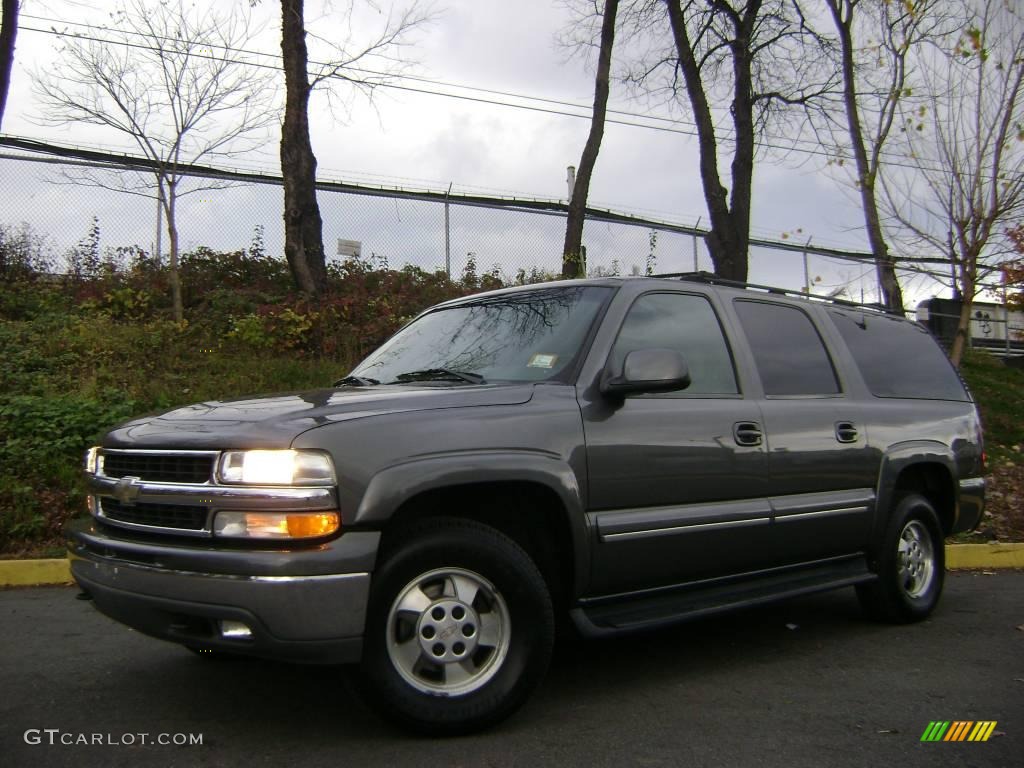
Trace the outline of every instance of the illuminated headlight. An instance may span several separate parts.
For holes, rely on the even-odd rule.
[[[334,469],[330,458],[327,454],[315,451],[295,450],[250,450],[246,451],[227,451],[222,455],[218,468],[219,482],[231,484],[275,485],[331,485],[335,483]]]
[[[86,472],[90,474],[98,474],[102,469],[103,462],[99,447],[91,447],[86,452],[84,462]]]
[[[214,521],[214,534],[223,537],[276,539],[297,539],[323,537],[334,533],[340,528],[340,519],[337,512],[327,512],[305,513],[221,511],[216,514]]]

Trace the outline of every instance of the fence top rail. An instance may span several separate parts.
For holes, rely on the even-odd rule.
[[[199,164],[162,162],[142,156],[63,145],[16,136],[0,134],[0,145],[31,154],[15,156],[7,154],[3,158],[33,162],[62,162],[71,164],[90,165],[104,169],[156,173],[169,173],[243,183],[281,186],[284,180],[279,175],[257,171],[219,168]],[[452,193],[448,190],[417,189],[336,181],[317,180],[316,189],[372,197],[383,197],[528,212],[552,216],[566,216],[569,204],[557,199],[507,197],[460,193]],[[710,233],[704,228],[587,206],[585,216],[590,220],[649,228],[703,239]],[[850,250],[789,241],[750,237],[749,246],[863,263],[873,263],[876,257],[870,252]],[[907,265],[948,265],[948,259],[926,256],[903,255],[898,262]]]

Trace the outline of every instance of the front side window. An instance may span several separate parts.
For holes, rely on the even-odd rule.
[[[758,301],[736,300],[734,306],[750,345],[766,396],[801,396],[838,394],[840,389],[831,360],[818,333],[810,319],[802,310],[789,306]]]
[[[581,352],[595,318],[613,290],[596,286],[574,286],[527,290],[483,298],[428,312],[401,330],[353,370],[351,375],[387,384],[429,380],[471,383],[497,381],[521,382],[559,380],[569,373]]]
[[[738,390],[733,364],[720,324],[709,301],[702,296],[670,293],[655,293],[642,296],[631,306],[611,353],[612,370],[620,372],[627,353],[638,349],[661,348],[675,349],[681,353],[689,368],[691,383],[681,394],[737,394]]]

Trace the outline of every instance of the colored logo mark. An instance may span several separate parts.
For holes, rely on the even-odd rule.
[[[923,742],[936,742],[940,741],[955,742],[961,742],[965,741],[978,742],[988,741],[998,721],[931,721],[926,728],[920,739]]]

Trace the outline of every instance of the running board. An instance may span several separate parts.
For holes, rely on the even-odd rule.
[[[875,580],[878,576],[869,570],[863,555],[857,557],[755,573],[740,577],[729,577],[699,582],[664,591],[624,595],[596,599],[571,610],[572,618],[582,634],[592,637],[632,632],[685,621],[708,615],[807,594],[850,586]]]

